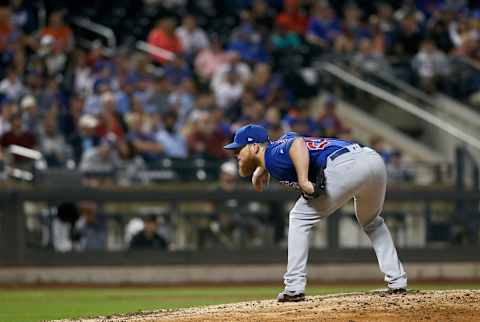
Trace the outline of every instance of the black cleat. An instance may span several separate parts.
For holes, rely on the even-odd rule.
[[[304,301],[305,299],[305,294],[303,293],[289,293],[285,291],[282,292],[277,295],[277,301],[280,302],[295,302]]]
[[[387,293],[390,294],[403,294],[407,293],[407,292],[406,288],[388,288]]]
[[[377,294],[380,294],[381,296],[399,294],[405,294],[407,293],[407,289],[405,288],[386,288],[384,289],[374,290],[373,292]]]

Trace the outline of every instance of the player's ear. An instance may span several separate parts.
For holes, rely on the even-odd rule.
[[[257,143],[255,143],[254,146],[254,153],[257,154],[260,150],[260,145]]]

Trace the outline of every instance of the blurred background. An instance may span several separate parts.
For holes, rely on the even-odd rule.
[[[29,1],[0,1],[0,283],[157,283],[226,282],[280,281],[286,267],[288,212],[298,195],[273,183],[265,193],[254,193],[247,180],[238,178],[236,164],[222,147],[239,127],[252,122],[266,127],[272,140],[291,130],[306,136],[338,137],[371,146],[381,154],[387,166],[389,183],[384,215],[412,280],[480,280],[479,226],[480,222],[480,2],[459,0],[381,1],[255,0]],[[317,281],[382,280],[372,251],[355,218],[352,203],[317,225],[311,245],[310,278]]]

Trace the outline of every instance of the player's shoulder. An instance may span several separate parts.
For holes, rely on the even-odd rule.
[[[298,133],[294,132],[286,132],[285,134],[281,136],[278,140],[280,141],[281,140],[285,140],[294,138],[301,137]]]
[[[268,153],[272,155],[273,156],[282,158],[283,156],[287,156],[289,150],[296,138],[302,137],[298,134],[294,132],[287,132],[278,139],[274,141],[271,141],[269,146]]]
[[[286,144],[290,142],[293,142],[295,138],[301,137],[301,136],[294,132],[288,132],[286,133],[277,139],[269,142],[270,147],[273,147]]]

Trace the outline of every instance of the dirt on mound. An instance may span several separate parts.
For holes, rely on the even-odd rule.
[[[450,290],[448,291],[410,291],[406,294],[388,295],[376,292],[339,294],[307,297],[305,302],[291,303],[278,303],[272,300],[258,301],[175,310],[164,310],[119,316],[103,317],[81,320],[87,322],[114,322],[193,321],[341,321],[345,322],[376,321],[480,321],[480,290]]]

